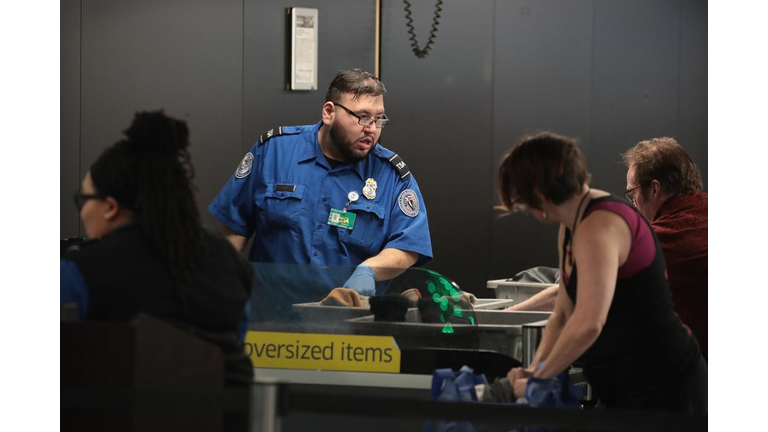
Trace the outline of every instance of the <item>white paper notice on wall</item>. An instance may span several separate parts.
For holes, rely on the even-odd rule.
[[[318,9],[292,7],[287,9],[289,17],[290,33],[290,60],[288,90],[317,90],[318,38]]]

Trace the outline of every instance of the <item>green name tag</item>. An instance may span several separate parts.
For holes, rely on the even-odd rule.
[[[330,225],[339,227],[347,229],[353,229],[355,222],[356,216],[354,213],[346,212],[336,209],[331,209],[327,223]]]

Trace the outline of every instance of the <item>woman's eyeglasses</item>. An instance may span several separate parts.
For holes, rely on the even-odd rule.
[[[104,196],[97,194],[84,194],[76,190],[73,197],[74,203],[79,212],[88,200],[93,199],[101,200],[105,198]]]

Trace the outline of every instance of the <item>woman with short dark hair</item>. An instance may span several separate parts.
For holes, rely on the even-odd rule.
[[[526,210],[543,223],[559,223],[560,227],[558,238],[561,276],[556,304],[531,367],[526,370],[517,367],[508,374],[518,396],[524,392],[529,396],[546,390],[548,382],[578,359],[583,358],[585,376],[602,404],[609,408],[652,409],[706,413],[706,366],[695,338],[688,333],[673,310],[663,254],[650,224],[627,202],[604,191],[590,188],[585,160],[574,139],[546,132],[522,138],[503,159],[498,170],[499,196],[504,208],[509,211]]]

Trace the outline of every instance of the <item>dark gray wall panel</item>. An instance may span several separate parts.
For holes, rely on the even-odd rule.
[[[60,14],[60,238],[79,236],[79,215],[72,202],[72,193],[79,188],[80,176],[79,168],[80,146],[80,1],[67,1],[61,3]]]
[[[492,162],[491,148],[493,120],[493,1],[462,2],[445,1],[436,41],[431,52],[426,58],[420,59],[413,54],[407,34],[403,2],[386,0],[383,5],[382,46],[382,77],[388,89],[386,109],[392,121],[382,136],[382,143],[401,155],[419,181],[428,209],[435,258],[430,267],[453,279],[465,290],[481,293],[488,275],[492,184]],[[419,43],[423,49],[427,40],[434,9],[434,2],[412,2],[413,18]]]
[[[532,0],[496,2],[495,27],[496,50],[495,54],[493,159],[496,167],[501,158],[523,134],[545,130],[582,138],[585,152],[589,150],[592,55],[592,1]],[[519,271],[539,265],[557,266],[557,251],[556,247],[557,227],[553,225],[542,225],[532,217],[524,215],[492,219],[491,257],[492,261],[491,278],[511,277]]]
[[[336,0],[315,1],[310,7],[318,8],[318,91],[285,91],[286,8],[298,4],[284,0],[260,1],[250,0],[245,2],[244,20],[245,30],[244,53],[244,78],[243,134],[240,154],[229,161],[231,175],[245,152],[251,147],[259,135],[276,126],[313,124],[319,121],[328,85],[339,70],[359,67],[370,71],[374,70],[375,6],[374,1]],[[219,187],[228,180],[228,176],[220,179]]]
[[[198,203],[205,222],[214,220],[204,208],[218,191],[222,183],[219,179],[229,176],[234,168],[232,161],[240,158],[242,98],[242,46],[243,42],[242,1],[235,0],[219,1],[163,1],[145,0],[128,2],[99,0],[83,2],[82,87],[82,167],[88,167],[105,147],[115,142],[131,120],[135,111],[164,109],[167,114],[186,120],[190,129],[192,159],[197,171]]]
[[[402,1],[383,1],[382,77],[387,86],[386,109],[393,121],[382,136],[382,143],[400,154],[413,171],[422,188],[429,211],[435,256],[431,267],[456,280],[464,288],[482,295],[486,279],[505,277],[533,265],[556,265],[555,226],[542,226],[531,217],[519,216],[497,220],[493,211],[496,168],[500,157],[524,131],[551,129],[581,138],[596,187],[619,193],[624,189],[625,173],[619,154],[640,140],[661,135],[676,136],[696,160],[707,184],[707,5],[701,0],[482,0],[473,2],[445,1],[436,42],[428,58],[416,59],[408,41]],[[261,132],[278,125],[303,124],[318,122],[326,87],[338,69],[358,67],[374,69],[375,1],[323,0],[307,6],[319,8],[319,91],[285,92],[285,8],[298,5],[284,1],[144,0],[133,2],[83,0],[81,19],[79,2],[66,2],[61,11],[61,237],[77,234],[78,222],[69,197],[85,170],[105,147],[117,140],[136,110],[165,108],[167,113],[187,120],[191,128],[201,211],[207,223],[215,223],[205,208],[232,173],[243,154]],[[413,2],[413,19],[421,47],[426,43],[434,9],[433,2]]]
[[[626,169],[621,162],[620,154],[641,140],[657,136],[675,136],[678,131],[678,100],[679,78],[678,70],[679,48],[679,1],[661,0],[595,0],[592,119],[593,127],[591,150],[587,155],[587,164],[593,175],[593,186],[620,194],[626,187]]]
[[[680,33],[680,57],[679,128],[679,132],[676,137],[681,145],[687,150],[698,166],[704,182],[704,188],[707,189],[708,171],[708,139],[707,116],[708,111],[707,36],[707,13],[706,2],[702,0],[681,0]]]

